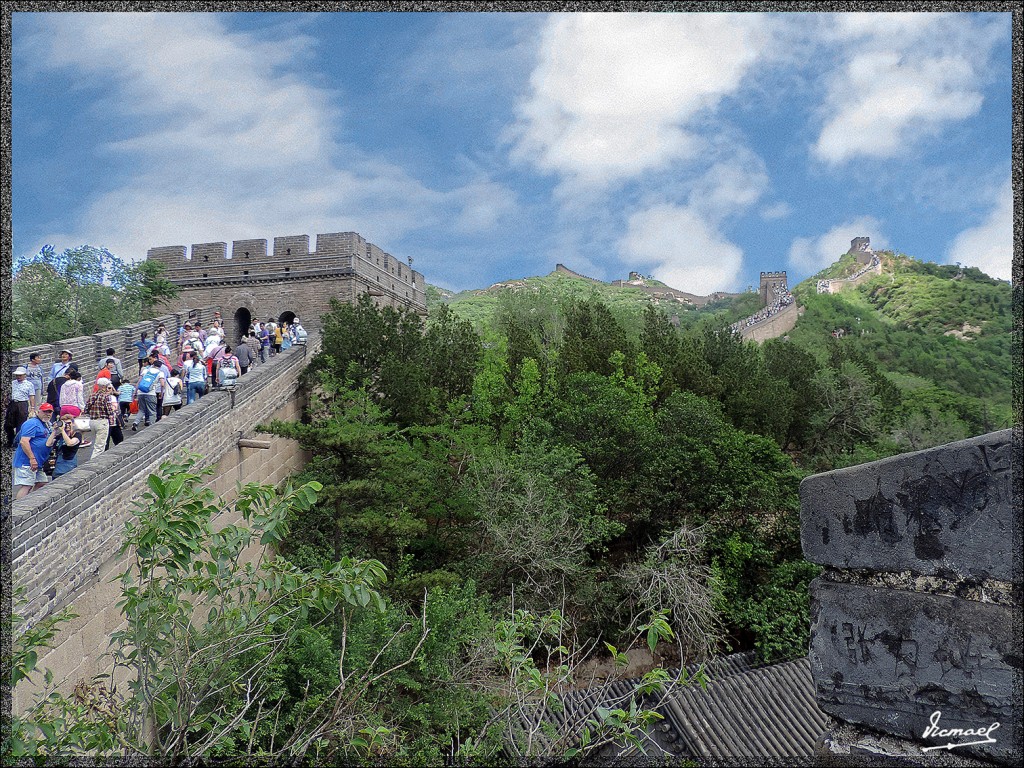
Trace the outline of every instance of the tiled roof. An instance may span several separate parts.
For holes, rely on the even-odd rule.
[[[684,753],[693,757],[723,758],[728,757],[812,757],[815,740],[825,731],[825,716],[816,705],[808,661],[803,658],[727,676],[709,684],[706,691],[693,684],[676,690],[658,707],[670,728],[679,735]]]
[[[638,706],[657,711],[664,719],[656,722],[643,737],[643,751],[652,760],[671,758],[715,761],[725,758],[811,758],[816,740],[826,727],[826,717],[817,706],[807,658],[758,667],[753,652],[715,658],[704,668],[708,681],[706,690],[695,682],[672,688],[668,693],[638,697]],[[638,680],[610,683],[599,691],[592,689],[564,696],[565,711],[560,713],[547,709],[535,715],[534,726],[542,722],[560,735],[568,730],[579,731],[598,706],[606,706],[617,699],[627,701]],[[643,757],[636,749],[609,746],[600,750],[601,762]],[[550,744],[551,740],[541,737],[539,743]],[[687,668],[691,674],[697,670],[695,665]]]

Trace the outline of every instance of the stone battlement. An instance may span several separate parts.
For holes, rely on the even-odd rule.
[[[166,277],[176,282],[213,276],[242,277],[258,272],[281,271],[287,266],[292,274],[315,267],[321,270],[333,266],[340,268],[351,268],[355,265],[378,268],[381,272],[411,285],[423,286],[423,276],[398,259],[354,232],[316,234],[315,250],[310,251],[310,235],[293,235],[273,238],[273,248],[269,252],[267,239],[249,239],[232,241],[230,251],[226,242],[194,243],[190,249],[183,245],[163,246],[148,249],[147,259],[163,263],[167,268]]]
[[[310,235],[275,236],[269,249],[267,239],[248,239],[219,242],[153,247],[148,252],[146,258],[166,265],[165,277],[179,287],[180,295],[173,307],[183,303],[202,306],[212,301],[225,308],[225,319],[234,318],[230,336],[234,341],[252,321],[269,317],[284,322],[299,316],[307,328],[315,329],[333,299],[353,303],[362,295],[369,295],[377,305],[408,309],[421,314],[427,313],[424,275],[412,269],[410,260],[404,262],[354,232],[316,234],[314,250],[310,250]]]

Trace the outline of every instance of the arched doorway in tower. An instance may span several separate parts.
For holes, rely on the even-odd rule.
[[[246,334],[252,323],[252,317],[248,308],[240,307],[234,312],[234,323],[233,334],[230,343],[235,344],[239,342],[244,334]]]
[[[281,313],[278,319],[278,323],[281,324],[288,323],[289,325],[293,324],[296,317],[295,313],[291,311],[287,311],[282,313]]]

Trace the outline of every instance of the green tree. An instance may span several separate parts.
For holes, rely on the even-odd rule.
[[[611,355],[615,352],[621,352],[629,359],[633,358],[633,348],[622,327],[608,308],[597,296],[583,300],[570,301],[566,308],[566,327],[559,355],[560,376],[590,372],[608,376],[612,373]]]
[[[322,347],[307,369],[307,380],[313,381],[317,372],[326,371],[338,381],[351,381],[355,387],[366,387],[396,422],[402,426],[438,422],[451,399],[470,394],[482,354],[481,343],[469,324],[458,319],[442,305],[430,326],[424,329],[422,321],[414,312],[387,307],[378,310],[370,296],[364,295],[353,305],[332,301],[330,313],[325,314]]]
[[[15,346],[26,346],[100,332],[151,317],[156,302],[177,296],[177,288],[161,276],[164,267],[151,261],[129,266],[105,249],[85,245],[59,252],[47,245],[35,256],[15,259],[12,295],[14,304],[12,341]]]
[[[242,489],[233,509],[248,523],[213,528],[212,518],[222,512],[211,492],[200,485],[213,468],[196,472],[192,455],[164,462],[159,473],[148,476],[148,488],[127,525],[121,553],[127,557],[120,579],[126,628],[111,635],[115,679],[119,667],[127,672],[128,682],[109,704],[119,741],[110,745],[110,722],[92,721],[93,730],[83,735],[75,703],[50,691],[31,711],[21,730],[21,748],[28,754],[84,751],[101,758],[124,749],[171,762],[206,759],[216,754],[248,754],[256,732],[282,720],[293,727],[276,733],[263,747],[267,756],[320,759],[345,755],[368,716],[362,709],[362,695],[382,673],[372,665],[348,671],[343,650],[334,665],[341,671],[338,685],[320,700],[301,699],[283,714],[273,670],[280,658],[308,629],[331,619],[344,628],[361,612],[386,608],[379,590],[386,576],[380,562],[343,559],[307,573],[261,549],[282,542],[290,513],[311,509],[321,486],[311,482],[278,495],[269,487],[250,485]],[[421,641],[403,665],[412,661]]]

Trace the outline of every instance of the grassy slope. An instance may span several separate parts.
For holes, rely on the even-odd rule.
[[[817,295],[816,284],[819,279],[847,277],[860,267],[853,256],[846,256],[792,289],[806,312],[789,336],[794,342],[824,357],[832,330],[843,327],[848,334],[843,343],[854,344],[875,358],[896,384],[905,390],[934,385],[992,404],[1000,422],[1010,417],[1010,364],[1011,296],[1009,283],[989,278],[976,269],[966,269],[958,279],[959,268],[919,261],[903,255],[883,255],[884,274],[860,286],[837,295]],[[547,293],[554,301],[595,295],[602,299],[630,332],[639,333],[641,313],[653,300],[640,289],[599,284],[558,273],[512,281],[514,288],[501,287],[452,293],[430,288],[427,303],[444,302],[488,337],[494,330],[491,322],[504,290],[530,290]],[[738,298],[714,302],[699,310],[669,301],[656,305],[670,315],[678,315],[683,329],[707,322],[728,323],[749,315],[760,307],[758,294],[746,294]],[[982,329],[967,341],[943,334],[962,329],[965,322]]]
[[[856,288],[834,296],[816,294],[817,279],[849,275],[856,267],[851,258],[845,258],[793,289],[806,311],[790,336],[794,342],[823,354],[832,330],[842,327],[848,335],[844,342],[854,344],[870,354],[902,389],[911,389],[932,384],[996,405],[1001,420],[1009,417],[1011,364],[1010,351],[1011,293],[1009,284],[988,277],[976,269],[967,269],[958,277],[959,268],[918,261],[903,255],[887,255],[882,259],[885,273]],[[944,334],[948,331],[961,330],[966,322],[982,330],[965,340]]]
[[[687,327],[701,320],[710,318],[726,323],[741,319],[756,311],[760,305],[759,295],[752,293],[736,299],[729,298],[714,302],[699,310],[685,304],[669,301],[657,301],[639,288],[631,286],[618,287],[552,272],[548,275],[508,281],[501,287],[465,291],[455,294],[428,286],[428,307],[439,302],[447,303],[456,315],[470,322],[481,332],[486,333],[497,310],[502,292],[509,290],[529,290],[547,293],[555,301],[562,301],[572,297],[581,298],[598,297],[608,306],[619,321],[630,331],[639,332],[642,314],[646,307],[653,304],[670,316],[679,316],[681,327]],[[647,280],[650,285],[665,286],[657,281]]]

